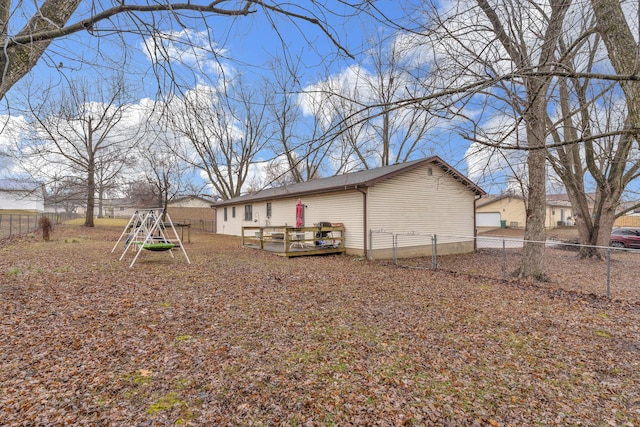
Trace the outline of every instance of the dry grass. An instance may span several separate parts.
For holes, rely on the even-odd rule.
[[[578,238],[578,232],[576,227],[561,227],[545,231],[547,239],[558,240],[573,240]],[[487,230],[479,233],[480,236],[502,237],[515,238],[524,238],[524,228],[497,228],[495,229]]]
[[[0,335],[0,424],[10,426],[35,425],[293,425],[631,425],[640,423],[639,310],[636,304],[522,282],[508,282],[466,275],[403,268],[341,256],[288,259],[240,247],[237,238],[194,233],[187,248],[192,264],[164,253],[146,253],[132,269],[111,250],[121,230],[117,228],[86,229],[75,226],[56,227],[49,243],[33,239],[5,242],[0,248]]]

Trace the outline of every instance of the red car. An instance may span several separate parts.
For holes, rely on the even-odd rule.
[[[634,228],[619,228],[612,231],[610,238],[610,246],[614,247],[625,248],[640,248],[640,229]]]

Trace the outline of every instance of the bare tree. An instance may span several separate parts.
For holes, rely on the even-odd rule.
[[[98,218],[104,217],[104,201],[107,196],[118,194],[124,184],[124,171],[134,166],[135,160],[133,157],[126,154],[131,152],[129,148],[118,144],[105,147],[97,158],[95,164],[95,180],[98,214]]]
[[[180,157],[175,154],[180,148],[174,146],[176,142],[171,131],[167,129],[163,131],[158,129],[151,131],[147,129],[147,141],[140,145],[137,166],[137,170],[142,172],[144,179],[155,199],[154,206],[161,207],[166,211],[169,202],[174,199],[183,192],[187,186],[185,182],[185,177],[190,170],[188,166]]]
[[[65,176],[80,180],[84,183],[86,194],[86,203],[85,226],[94,227],[95,196],[99,186],[96,181],[97,169],[102,165],[110,163],[116,164],[126,162],[128,151],[134,148],[138,138],[136,123],[123,123],[127,110],[130,105],[124,102],[126,89],[121,79],[114,79],[114,83],[104,91],[98,87],[100,102],[93,102],[95,88],[90,89],[87,82],[74,84],[66,88],[57,102],[50,98],[45,98],[47,102],[31,106],[34,137],[20,148],[20,156],[23,161],[29,160],[34,175],[46,177],[61,176],[63,170]],[[117,165],[110,169],[115,172],[105,175],[103,185],[120,170]]]
[[[178,136],[189,141],[192,152],[191,156],[183,155],[183,160],[189,162],[191,166],[205,173],[218,196],[227,199],[240,195],[249,177],[249,173],[258,153],[265,146],[268,123],[266,113],[270,95],[265,91],[260,91],[245,85],[239,76],[237,80],[218,88],[200,86],[193,90],[180,100],[175,101],[172,106],[171,127]]]
[[[337,75],[329,75],[322,81],[304,88],[300,97],[299,102],[306,113],[311,115],[316,122],[315,127],[321,131],[321,137],[316,139],[314,147],[318,152],[322,153],[320,157],[328,162],[327,168],[334,174],[340,174],[363,168],[367,169],[371,167],[379,166],[379,152],[380,142],[374,137],[369,120],[367,108],[370,89],[369,83],[370,75],[366,70],[359,66],[350,66]]]
[[[610,233],[616,217],[625,212],[619,208],[621,198],[629,184],[638,176],[639,168],[637,154],[633,149],[636,140],[634,134],[627,131],[631,127],[626,106],[620,102],[621,88],[628,86],[629,82],[618,83],[616,76],[601,74],[596,71],[608,65],[603,53],[600,35],[594,31],[594,20],[593,11],[579,4],[570,16],[570,21],[566,23],[554,50],[555,66],[541,73],[533,68],[531,79],[554,79],[544,94],[547,103],[546,132],[552,138],[548,141],[547,159],[564,186],[574,210],[581,243],[600,247],[608,245]],[[601,256],[601,251],[584,246],[579,253],[582,257]],[[512,88],[503,85],[503,93],[513,93]],[[515,117],[527,117],[516,112]],[[510,25],[521,29],[524,25]],[[511,94],[510,99],[518,99]],[[626,209],[635,208],[633,204]],[[519,104],[511,101],[512,106]],[[506,143],[502,148],[509,148]]]
[[[396,37],[390,43],[385,43],[383,38],[379,33],[376,38],[371,40],[368,58],[373,68],[373,72],[370,81],[370,103],[377,106],[369,111],[376,117],[370,120],[376,138],[380,143],[379,154],[381,166],[405,162],[417,153],[423,153],[428,150],[426,137],[436,121],[434,115],[430,114],[428,105],[408,105],[401,108],[392,108],[396,100],[405,98],[409,94],[416,97],[424,95],[420,82],[423,77],[411,63],[413,46],[405,43],[402,37]]]
[[[502,46],[516,71],[536,71],[540,76],[532,77],[523,76],[524,96],[520,105],[521,116],[526,128],[526,145],[530,149],[527,160],[528,171],[525,242],[519,276],[544,278],[543,264],[544,244],[538,243],[545,240],[546,180],[546,154],[545,149],[548,132],[546,118],[547,92],[551,83],[556,49],[561,35],[565,15],[572,2],[564,0],[550,0],[548,13],[543,14],[545,27],[541,30],[539,51],[534,54],[517,26],[510,25],[508,19],[515,16],[522,16],[522,9],[513,10],[508,5],[500,12],[485,0],[477,0],[478,4],[490,23],[498,41]]]
[[[76,212],[77,209],[86,203],[86,189],[85,180],[68,175],[60,176],[54,174],[49,179],[48,183],[45,187],[45,205],[53,206],[55,214],[61,211],[68,213]]]
[[[154,185],[148,182],[147,178],[142,176],[133,179],[127,183],[124,189],[125,200],[132,206],[135,206],[141,208],[154,208],[158,207],[157,203],[158,197],[156,193],[156,189]]]
[[[446,102],[441,104],[446,113],[472,119],[473,134],[466,136],[475,142],[489,146],[520,149],[526,152],[526,169],[523,192],[527,198],[526,209],[525,243],[520,267],[517,274],[522,277],[544,279],[543,260],[545,233],[546,181],[546,142],[549,132],[547,128],[547,93],[552,82],[559,37],[562,33],[565,14],[571,5],[570,1],[552,0],[545,4],[478,0],[452,4],[446,12],[434,9],[431,13],[433,26],[423,31],[424,39],[430,41],[432,56],[429,64],[432,74],[429,82],[432,86],[431,94],[414,98],[414,103],[419,104],[431,99],[442,97]],[[486,139],[481,131],[490,113],[486,108],[501,108],[505,120],[488,130],[494,135]]]
[[[333,172],[337,174],[357,169],[365,169],[404,162],[433,151],[433,147],[428,140],[429,133],[438,123],[432,104],[443,103],[446,96],[443,92],[439,98],[426,99],[432,88],[425,80],[424,71],[416,60],[415,44],[408,42],[401,33],[387,42],[381,32],[369,39],[369,47],[361,64],[347,68],[337,75],[329,75],[321,82],[305,87],[301,98],[307,112],[311,113],[324,131],[324,138],[322,142],[330,155],[329,163]],[[421,98],[421,102],[405,102],[408,97]]]
[[[558,77],[558,103],[561,114],[556,124],[549,117],[549,124],[555,145],[548,153],[549,162],[562,180],[577,217],[577,224],[581,244],[603,247],[609,244],[610,235],[616,216],[625,212],[618,208],[624,191],[633,180],[638,177],[640,169],[636,150],[634,155],[633,146],[636,142],[634,135],[625,131],[629,126],[629,117],[618,83],[590,78],[566,77]],[[587,14],[585,28],[579,32],[577,42],[562,42],[562,69],[576,72],[590,73],[604,61],[601,37],[592,31],[592,14]],[[581,248],[580,255],[584,257],[601,256],[601,251],[586,246]],[[589,182],[593,182],[590,192]],[[632,204],[628,209],[636,207]]]
[[[622,191],[628,183],[638,176],[639,166],[638,161],[630,161],[629,156],[634,145],[638,144],[640,133],[640,83],[637,78],[626,78],[626,76],[637,76],[638,68],[638,55],[639,45],[631,30],[621,3],[617,1],[607,0],[591,0],[596,22],[596,30],[601,37],[605,44],[609,59],[616,73],[624,78],[620,85],[626,100],[626,106],[627,118],[624,124],[624,131],[620,136],[615,151],[611,151],[609,176],[605,178],[602,174],[593,173],[597,178],[601,178],[599,186],[598,208],[605,220],[604,229],[612,224]]]
[[[266,82],[273,95],[272,101],[268,107],[272,128],[268,142],[270,150],[274,153],[274,159],[269,161],[267,185],[281,186],[286,184],[306,181],[318,175],[319,170],[325,157],[326,151],[318,148],[317,137],[317,126],[314,131],[315,120],[309,129],[305,121],[303,112],[298,102],[298,97],[302,90],[300,86],[300,61],[285,55],[282,59],[275,58],[271,67],[273,77]]]
[[[0,58],[0,69],[2,73],[0,84],[0,99],[4,98],[9,89],[29,73],[55,40],[86,31],[92,36],[106,37],[113,34],[132,33],[153,37],[164,30],[163,25],[171,21],[181,26],[191,18],[205,20],[209,17],[226,17],[236,19],[258,13],[268,14],[275,24],[275,18],[281,17],[294,23],[305,22],[318,29],[340,50],[346,53],[325,19],[326,14],[336,14],[327,8],[331,7],[319,2],[301,5],[289,2],[250,0],[231,2],[216,0],[212,2],[175,2],[167,0],[158,2],[128,3],[123,2],[111,4],[94,3],[85,8],[80,0],[47,0],[33,8],[26,8],[21,1],[14,4],[11,0],[3,0],[0,12],[1,33],[0,38],[4,51]],[[345,2],[346,6],[356,12],[367,6],[357,2]],[[21,27],[12,33],[15,26]]]

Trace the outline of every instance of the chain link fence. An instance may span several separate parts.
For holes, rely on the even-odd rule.
[[[433,235],[413,233],[392,233],[379,230],[369,232],[370,259],[392,260],[395,265],[409,268],[436,269],[505,281],[522,280],[517,277],[522,262],[525,240],[516,238],[477,236]],[[530,243],[544,246],[544,280],[535,285],[573,292],[635,302],[640,302],[640,250],[608,247],[587,246],[567,242],[550,240],[543,242],[527,241]],[[453,242],[472,242],[472,249],[463,253],[453,253],[446,249]],[[412,245],[416,254],[412,256],[400,256],[403,251],[407,254],[407,245]],[[596,255],[591,257],[581,257],[581,249],[586,249]],[[386,245],[390,249],[386,252],[379,250]]]
[[[53,224],[59,224],[69,220],[76,219],[79,215],[72,213],[37,213],[32,214],[0,214],[0,238],[4,238],[22,235],[38,231],[40,219],[44,216],[49,218]]]

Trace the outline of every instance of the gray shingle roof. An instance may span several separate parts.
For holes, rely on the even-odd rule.
[[[441,168],[468,187],[472,191],[478,195],[486,194],[483,190],[437,156],[398,164],[360,171],[278,187],[270,188],[254,193],[218,202],[215,206],[222,206],[293,197],[337,191],[368,187],[372,186],[381,181],[403,172],[407,171],[425,164],[432,163]]]

